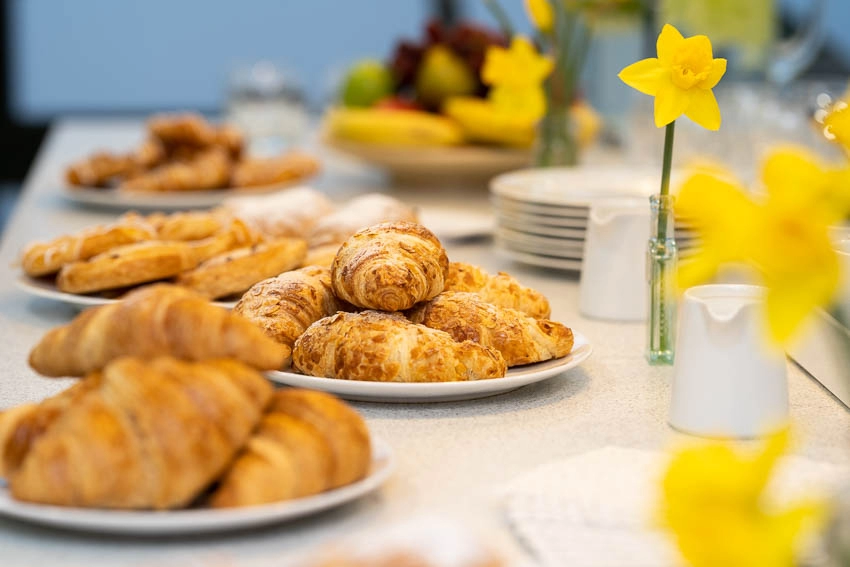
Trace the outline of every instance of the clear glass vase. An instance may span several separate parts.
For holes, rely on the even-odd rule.
[[[539,167],[568,166],[578,165],[578,143],[573,119],[571,115],[570,104],[555,100],[550,97],[546,113],[539,124],[535,150],[535,164]]]
[[[672,365],[674,358],[675,346],[677,297],[675,283],[678,252],[675,237],[673,205],[674,199],[671,195],[652,195],[650,201],[652,214],[651,235],[648,245],[647,258],[647,272],[649,283],[649,293],[648,336],[646,357],[651,365]]]

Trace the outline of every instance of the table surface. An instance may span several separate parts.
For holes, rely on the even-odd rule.
[[[574,274],[518,265],[500,255],[489,238],[445,241],[450,259],[475,263],[490,271],[505,270],[549,296],[554,318],[587,335],[595,350],[589,360],[560,376],[507,394],[474,401],[410,405],[354,403],[374,431],[394,448],[398,469],[379,493],[310,519],[234,534],[187,538],[145,539],[79,534],[0,520],[0,565],[7,566],[50,565],[61,561],[64,567],[214,565],[243,566],[284,565],[321,545],[356,530],[379,526],[419,512],[460,518],[499,541],[509,555],[522,556],[521,547],[512,540],[500,514],[497,487],[538,465],[607,445],[662,450],[682,440],[667,424],[671,367],[650,367],[643,358],[645,325],[594,321],[580,317],[577,308],[578,280]],[[0,409],[43,398],[66,387],[69,381],[40,378],[27,366],[27,353],[47,329],[68,322],[76,313],[71,307],[30,297],[15,287],[17,253],[28,241],[55,236],[115,217],[116,212],[79,207],[61,198],[59,184],[64,164],[97,148],[127,146],[142,136],[139,122],[74,120],[59,122],[50,132],[26,182],[21,198],[2,239],[0,262],[9,267],[0,281],[0,371]],[[793,452],[829,462],[848,464],[847,440],[850,436],[850,413],[823,388],[792,363],[788,364],[791,414],[798,442]],[[329,157],[325,174],[316,184],[336,199],[371,190],[388,191],[432,213],[452,207],[456,215],[465,211],[480,216],[488,207],[486,190],[445,187],[414,191],[392,188],[382,176],[343,159]]]

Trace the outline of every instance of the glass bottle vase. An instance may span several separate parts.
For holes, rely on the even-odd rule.
[[[647,319],[648,336],[646,357],[651,365],[673,365],[675,346],[677,297],[675,284],[678,253],[675,237],[673,203],[675,197],[668,195],[652,195],[650,199],[652,216],[647,255],[647,273],[649,284],[649,313]]]

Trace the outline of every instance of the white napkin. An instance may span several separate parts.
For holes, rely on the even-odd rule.
[[[577,566],[586,567],[653,567],[682,565],[669,534],[654,527],[653,519],[660,481],[670,456],[665,453],[614,447],[606,447],[539,467],[507,484],[502,491],[505,509],[511,528],[545,567]],[[845,468],[796,457],[787,457],[780,462],[771,492],[780,495],[779,501],[791,501],[802,495],[811,496],[814,489],[819,492],[837,490],[847,472]]]

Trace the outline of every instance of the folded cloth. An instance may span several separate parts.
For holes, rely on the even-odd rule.
[[[619,567],[658,567],[679,565],[683,563],[670,536],[658,526],[657,507],[661,480],[670,454],[617,447],[606,447],[539,467],[508,483],[500,492],[511,529],[544,566]],[[796,457],[786,457],[780,461],[770,492],[780,495],[779,501],[788,501],[817,492],[837,490],[846,477],[847,468]]]

